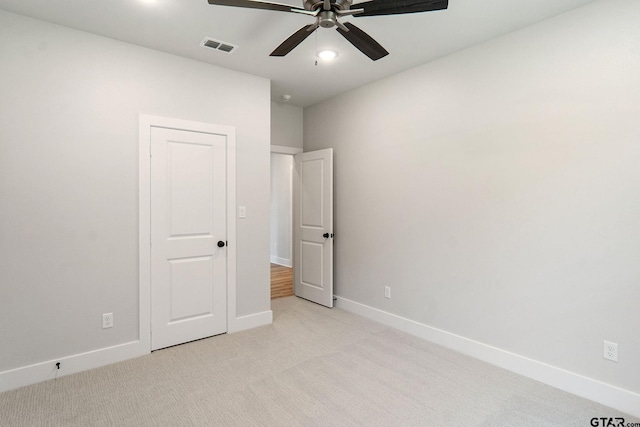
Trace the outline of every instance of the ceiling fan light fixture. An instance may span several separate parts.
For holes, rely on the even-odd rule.
[[[357,18],[367,16],[378,16],[417,13],[448,9],[448,0],[370,0],[354,4],[355,9],[351,9],[352,0],[302,0],[304,7],[297,7],[289,4],[275,3],[268,0],[208,0],[209,4],[213,5],[277,11],[308,15],[315,18],[315,23],[304,26],[290,36],[275,49],[269,56],[276,57],[284,57],[306,39],[320,27],[325,28],[337,27],[336,30],[350,43],[373,61],[379,60],[389,54],[385,49],[368,34],[350,22],[339,22],[338,17],[351,16]],[[333,54],[317,52],[319,58],[334,58],[338,55],[334,50]]]
[[[327,60],[331,60],[335,59],[338,55],[338,52],[333,50],[327,49],[319,51],[318,51],[317,55],[320,59]]]

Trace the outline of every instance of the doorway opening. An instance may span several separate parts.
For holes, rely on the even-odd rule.
[[[301,148],[296,148],[271,145],[271,171],[270,246],[271,280],[271,299],[285,297],[294,295],[293,278],[293,199],[293,155],[303,152]]]

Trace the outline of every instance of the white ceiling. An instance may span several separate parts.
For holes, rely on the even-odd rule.
[[[353,23],[368,33],[390,52],[388,56],[375,62],[364,56],[333,29],[321,28],[284,58],[270,57],[271,51],[298,29],[315,21],[312,17],[290,13],[209,5],[206,0],[0,0],[0,9],[166,52],[272,79],[272,100],[279,100],[282,94],[291,94],[290,104],[305,107],[346,91],[463,49],[587,4],[596,0],[450,0],[448,10],[414,14],[340,19]],[[240,46],[234,53],[228,54],[201,47],[200,43],[206,36]],[[316,61],[316,43],[319,48],[330,47],[339,52],[338,58],[331,62]],[[302,6],[301,0],[275,0],[276,2]]]

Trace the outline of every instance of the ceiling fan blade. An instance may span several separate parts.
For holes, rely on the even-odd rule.
[[[310,36],[317,27],[317,24],[310,24],[302,28],[293,34],[288,38],[273,51],[269,56],[277,56],[281,57],[286,55],[290,52],[309,36]]]
[[[235,7],[260,9],[289,12],[297,12],[302,11],[307,12],[306,10],[295,6],[259,0],[208,0],[208,4],[215,5],[230,6]]]
[[[383,47],[370,36],[359,28],[349,22],[345,22],[344,26],[350,31],[346,31],[338,26],[337,31],[349,41],[353,45],[372,60],[375,61],[389,54]]]
[[[448,0],[373,0],[352,5],[352,9],[364,9],[364,12],[352,15],[355,17],[376,16],[383,15],[404,14],[442,10],[448,8]]]

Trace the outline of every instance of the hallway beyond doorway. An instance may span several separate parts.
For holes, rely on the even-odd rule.
[[[293,295],[293,269],[289,267],[283,266],[277,264],[271,263],[271,299],[285,297]]]

